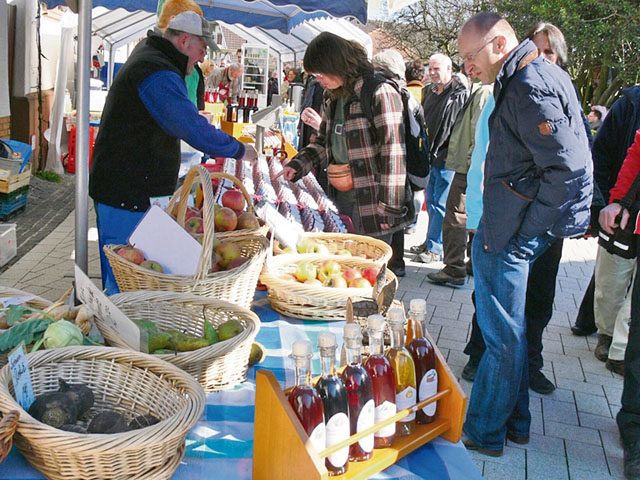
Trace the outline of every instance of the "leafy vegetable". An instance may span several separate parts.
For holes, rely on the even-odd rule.
[[[0,351],[7,351],[19,345],[22,340],[26,345],[33,343],[42,332],[46,331],[51,324],[55,322],[51,320],[41,319],[34,319],[19,323],[18,323],[0,335]]]
[[[60,320],[51,324],[46,330],[44,334],[44,344],[45,348],[56,348],[83,344],[84,337],[81,330],[74,324],[66,320]]]
[[[34,313],[34,309],[20,305],[11,305],[7,308],[6,315],[6,320],[9,326],[12,326],[19,322],[22,317]]]

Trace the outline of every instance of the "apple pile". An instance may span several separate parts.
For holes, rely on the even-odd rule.
[[[216,232],[223,232],[248,229],[256,229],[260,227],[259,221],[255,214],[245,210],[246,206],[246,201],[241,191],[236,189],[232,189],[226,191],[221,198],[222,205],[214,204],[214,223]],[[204,234],[204,227],[203,214],[202,210],[188,206],[185,216],[185,229],[193,235]]]
[[[155,271],[160,273],[164,273],[164,270],[161,264],[156,261],[152,260],[146,259],[144,254],[141,250],[129,245],[120,248],[115,252],[124,258],[129,261],[144,268]]]
[[[235,242],[229,241],[221,241],[217,239],[214,239],[214,243],[212,265],[209,271],[211,273],[222,271],[229,271],[242,265],[249,260],[249,258],[242,256],[240,248]]]
[[[292,275],[292,279],[300,283],[312,285],[336,288],[371,288],[374,284],[379,273],[379,269],[375,267],[367,267],[363,269],[352,267],[343,268],[336,260],[325,260],[319,267],[311,261],[302,261],[297,263],[296,271]]]

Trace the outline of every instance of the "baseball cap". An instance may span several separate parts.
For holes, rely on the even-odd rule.
[[[197,36],[202,37],[210,48],[215,51],[220,50],[213,38],[214,28],[214,24],[208,21],[203,17],[192,11],[186,11],[178,14],[171,18],[166,28],[187,33]]]

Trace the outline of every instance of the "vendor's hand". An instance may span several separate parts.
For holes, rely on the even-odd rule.
[[[381,230],[386,231],[384,230],[389,230],[391,227],[391,225],[386,223],[381,223],[380,226]]]
[[[247,160],[253,162],[257,160],[258,155],[256,150],[254,146],[250,144],[244,144],[245,148],[245,152],[243,157],[243,160]]]
[[[295,178],[297,174],[297,170],[291,167],[287,166],[286,165],[283,169],[283,175],[286,180],[291,181]]]
[[[306,107],[301,114],[301,120],[307,125],[311,127],[316,130],[318,130],[321,123],[322,118],[312,107]]]
[[[602,229],[609,234],[613,234],[614,229],[618,227],[616,222],[616,218],[622,210],[622,214],[619,226],[624,229],[629,219],[629,212],[625,209],[623,209],[621,205],[617,203],[612,203],[603,208],[600,212],[599,217],[599,222]]]

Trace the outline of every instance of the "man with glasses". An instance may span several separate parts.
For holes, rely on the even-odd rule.
[[[95,203],[101,260],[102,280],[108,294],[118,293],[118,289],[102,247],[107,244],[126,244],[129,236],[150,205],[150,199],[171,195],[175,191],[180,164],[180,140],[213,157],[256,158],[255,150],[245,146],[230,136],[209,124],[189,99],[184,79],[205,56],[207,45],[214,47],[211,25],[194,11],[183,11],[170,19],[162,35],[150,31],[146,40],[139,43],[116,77],[107,97],[93,155],[93,163],[89,181],[89,192]]]
[[[576,94],[569,77],[563,70],[541,57],[535,44],[529,40],[519,43],[511,26],[497,14],[485,12],[472,17],[463,27],[458,38],[459,50],[468,73],[486,84],[494,83],[495,109],[489,121],[490,143],[486,154],[482,217],[474,238],[472,248],[477,318],[486,346],[476,374],[464,428],[466,447],[487,455],[501,456],[506,439],[519,444],[528,444],[531,419],[529,409],[525,301],[529,266],[548,246],[554,237],[569,237],[583,234],[589,223],[592,188],[592,172],[588,143]]]

